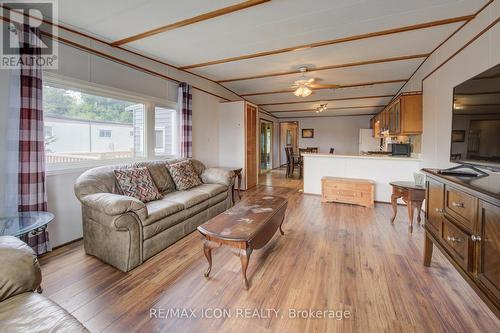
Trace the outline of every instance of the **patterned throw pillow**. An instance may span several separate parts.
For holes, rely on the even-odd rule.
[[[122,191],[123,191],[124,195],[133,197],[145,203],[151,201],[161,199],[162,197],[153,181],[147,168],[143,167],[141,168],[137,168],[114,170],[115,176]]]
[[[170,174],[176,185],[177,190],[186,190],[191,188],[203,184],[199,176],[196,172],[192,163],[191,160],[184,160],[179,162],[167,165]]]

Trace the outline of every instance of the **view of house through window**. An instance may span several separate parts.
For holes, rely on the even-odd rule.
[[[130,158],[143,156],[144,148],[143,142],[145,106],[143,104],[94,95],[81,92],[44,85],[43,90],[43,98],[46,158],[48,164],[95,161],[110,159]]]
[[[176,155],[176,122],[176,114],[175,110],[159,107],[155,107],[155,154],[158,156],[171,156]]]

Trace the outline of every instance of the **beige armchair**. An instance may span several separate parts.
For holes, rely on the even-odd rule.
[[[86,328],[74,317],[58,305],[36,291],[39,287],[42,279],[40,267],[36,255],[32,249],[19,239],[9,236],[1,236],[0,242],[0,332],[88,332]]]

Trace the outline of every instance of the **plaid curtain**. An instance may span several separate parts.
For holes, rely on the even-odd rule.
[[[19,134],[19,161],[18,184],[18,211],[22,212],[29,211],[47,211],[47,202],[45,173],[44,130],[42,96],[42,70],[33,59],[41,53],[41,43],[39,30],[24,24],[18,31],[20,46],[20,56],[23,62],[20,71],[20,111]],[[37,254],[41,254],[51,250],[47,231],[43,228],[25,236],[23,240],[34,249]]]
[[[192,94],[191,92],[192,88],[189,84],[185,83],[180,83],[179,88],[179,98],[178,98],[180,114],[180,157],[188,158],[192,157]]]

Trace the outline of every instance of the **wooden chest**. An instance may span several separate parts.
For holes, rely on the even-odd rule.
[[[337,202],[361,205],[368,207],[374,207],[374,181],[363,179],[331,177],[322,177],[322,202]]]

